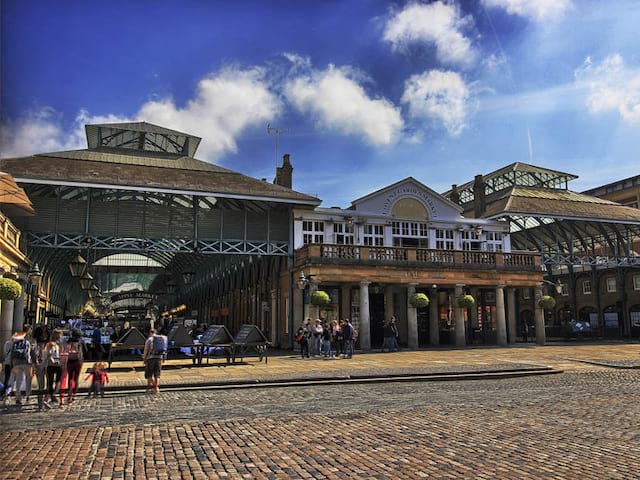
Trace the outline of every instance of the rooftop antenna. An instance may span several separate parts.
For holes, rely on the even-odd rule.
[[[527,127],[528,140],[529,152],[529,164],[533,164],[533,150],[532,139],[530,131],[531,130]]]
[[[278,164],[278,155],[279,141],[279,137],[281,133],[285,133],[289,130],[288,129],[277,127],[271,127],[269,122],[269,124],[267,124],[267,133],[269,134],[274,133],[275,135],[275,167],[277,170]]]

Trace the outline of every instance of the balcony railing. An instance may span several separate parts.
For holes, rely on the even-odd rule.
[[[351,263],[368,264],[383,263],[392,265],[417,264],[427,267],[479,268],[509,270],[523,270],[527,271],[540,270],[540,256],[533,252],[492,252],[478,251],[436,250],[417,248],[366,246],[327,244],[314,244],[303,247],[296,252],[296,262],[315,261],[322,263]]]
[[[0,212],[0,236],[5,243],[10,247],[16,250],[16,251],[20,251],[20,241],[21,233],[9,219]]]

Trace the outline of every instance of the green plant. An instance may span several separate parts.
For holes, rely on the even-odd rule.
[[[428,306],[430,302],[429,298],[423,293],[414,293],[409,299],[409,301],[410,305],[416,308],[423,308]]]
[[[538,305],[545,310],[552,310],[556,305],[556,299],[548,295],[543,295],[538,302]]]
[[[474,296],[466,294],[468,295],[464,295],[457,297],[456,302],[457,306],[463,308],[470,308],[474,306],[475,305],[475,301]]]
[[[318,290],[311,293],[310,303],[317,306],[325,306],[331,304],[331,299],[329,295],[326,291]]]
[[[0,277],[0,300],[14,300],[20,297],[22,292],[22,288],[20,284],[16,281],[9,278]]]

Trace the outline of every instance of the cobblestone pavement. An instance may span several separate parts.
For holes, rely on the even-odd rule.
[[[519,378],[457,382],[350,384],[228,390],[180,390],[151,395],[130,393],[110,394],[103,399],[80,399],[70,408],[39,413],[32,404],[15,411],[14,407],[0,417],[0,444],[4,453],[0,473],[0,479],[206,479],[210,478],[259,479],[361,478],[366,479],[470,478],[529,479],[640,479],[640,370],[609,368],[581,363],[579,368],[561,374]]]

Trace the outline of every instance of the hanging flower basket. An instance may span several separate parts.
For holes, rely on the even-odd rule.
[[[538,302],[538,305],[545,310],[552,310],[556,305],[556,299],[548,295],[543,295]]]
[[[331,304],[331,299],[329,295],[326,291],[318,290],[311,293],[310,304],[318,306],[325,306]]]
[[[22,292],[22,288],[20,284],[16,281],[9,278],[0,277],[0,300],[14,300],[20,297]]]
[[[428,306],[430,302],[429,298],[423,293],[415,293],[409,298],[409,302],[412,307],[419,308],[423,308]]]
[[[457,306],[463,308],[470,308],[474,306],[475,304],[475,300],[473,296],[471,295],[463,295],[458,297],[457,296],[456,302]]]

